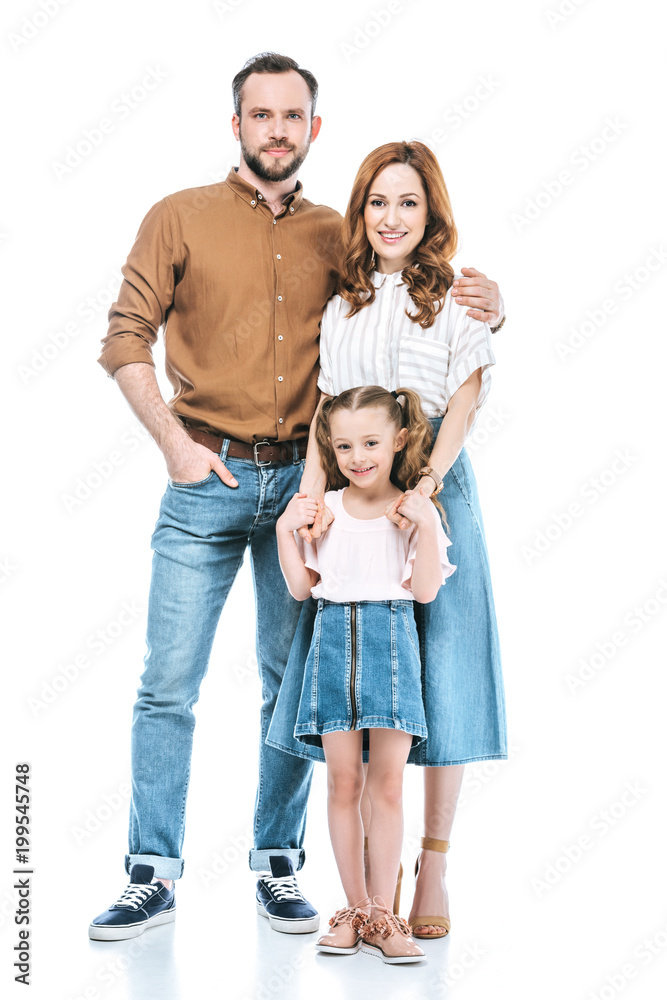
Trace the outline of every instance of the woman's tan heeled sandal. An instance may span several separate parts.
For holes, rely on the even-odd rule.
[[[403,871],[402,863],[400,862],[393,904],[393,911],[394,915],[398,915],[399,911],[400,902]]]
[[[398,915],[400,902],[403,873],[403,866],[400,862],[393,903],[393,913]],[[364,865],[367,884],[370,880],[370,867],[368,857],[368,837],[364,837]]]
[[[419,915],[409,921],[413,937],[420,939],[440,939],[449,933],[451,926],[449,918],[431,915]],[[449,852],[449,841],[435,839],[422,836],[421,845],[423,850],[429,850],[442,853]],[[440,932],[431,933],[423,932],[417,932],[414,928],[432,926],[441,928]],[[419,857],[415,865],[415,878],[419,871]]]

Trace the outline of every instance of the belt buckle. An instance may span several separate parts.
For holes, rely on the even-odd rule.
[[[264,467],[269,465],[272,463],[269,461],[260,461],[258,455],[257,450],[259,446],[265,445],[272,446],[272,442],[268,439],[264,439],[253,444],[254,463],[258,467]]]

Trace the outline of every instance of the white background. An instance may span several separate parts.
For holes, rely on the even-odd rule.
[[[6,680],[0,845],[0,957],[2,981],[13,978],[12,778],[15,761],[30,760],[33,772],[33,998],[178,998],[218,994],[236,998],[340,996],[381,988],[387,997],[655,998],[667,972],[664,841],[664,629],[667,571],[663,524],[666,223],[664,204],[664,32],[650,0],[440,3],[435,0],[278,4],[257,0],[223,2],[27,0],[2,5],[4,202],[0,218],[4,351],[4,506],[0,573]],[[230,130],[232,77],[247,58],[267,48],[290,54],[319,77],[323,128],[301,173],[308,198],[343,210],[359,162],[370,149],[388,140],[418,138],[430,143],[441,160],[462,242],[457,266],[473,264],[500,282],[510,318],[495,342],[494,383],[471,450],[479,482],[494,578],[507,689],[511,759],[469,767],[448,859],[453,928],[448,940],[428,945],[428,965],[393,969],[362,955],[349,959],[315,958],[313,939],[276,935],[255,914],[246,857],[254,793],[259,687],[254,673],[252,592],[246,566],[224,611],[199,705],[178,920],[131,943],[89,944],[86,926],[123,888],[131,707],[141,667],[151,556],[149,541],[166,481],[162,455],[140,431],[119,390],[96,362],[119,270],[147,208],[169,192],[222,179],[239,155]],[[301,884],[326,919],[342,901],[325,826],[324,769],[317,768]],[[405,914],[420,827],[421,770],[406,775]],[[88,156],[58,178],[56,165],[104,117],[114,126]],[[113,472],[74,507],[65,500],[114,451],[121,457]],[[161,81],[128,111],[118,109],[150,69]],[[170,397],[161,344],[155,351],[165,399]],[[114,637],[96,653],[89,644],[98,628]],[[581,345],[562,356],[575,327]]]

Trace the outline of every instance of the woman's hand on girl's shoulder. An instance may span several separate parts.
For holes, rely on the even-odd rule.
[[[308,497],[307,494],[297,493],[292,497],[284,511],[276,523],[277,532],[290,533],[307,525],[312,525],[318,517],[323,506],[316,498]]]

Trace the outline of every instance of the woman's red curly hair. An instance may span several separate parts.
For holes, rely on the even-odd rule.
[[[458,236],[443,175],[436,156],[423,142],[389,142],[373,150],[363,161],[356,176],[345,215],[343,230],[343,261],[338,292],[351,306],[347,316],[352,316],[375,300],[375,289],[372,282],[372,250],[366,235],[364,212],[370,188],[377,174],[390,164],[401,163],[411,165],[419,174],[426,194],[428,206],[428,220],[423,238],[416,250],[414,261],[403,270],[403,277],[417,312],[405,314],[423,328],[432,326],[436,316],[443,306],[445,294],[453,282],[454,270],[450,262],[457,250]]]

